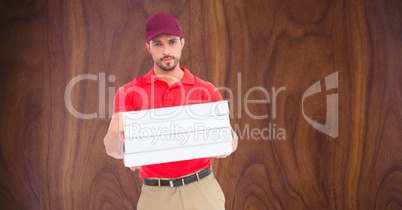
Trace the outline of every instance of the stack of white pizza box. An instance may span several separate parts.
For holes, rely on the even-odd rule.
[[[232,151],[232,144],[233,137],[231,131],[228,102],[226,101],[179,106],[127,112],[123,114],[124,123],[123,128],[125,136],[124,145],[124,166],[131,167],[162,163],[223,155],[229,155]]]

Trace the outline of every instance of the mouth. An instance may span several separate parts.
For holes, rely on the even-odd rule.
[[[174,60],[174,58],[172,57],[166,57],[162,59],[162,61],[167,62]]]

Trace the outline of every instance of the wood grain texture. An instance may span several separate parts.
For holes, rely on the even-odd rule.
[[[335,1],[317,0],[296,1],[255,0],[162,1],[158,2],[126,0],[115,2],[103,0],[77,1],[0,1],[0,117],[1,121],[0,160],[0,209],[135,209],[141,190],[141,182],[137,173],[124,168],[122,161],[111,159],[104,151],[103,141],[110,119],[111,98],[117,88],[152,68],[152,60],[144,46],[144,24],[150,15],[159,11],[167,11],[176,16],[181,24],[186,43],[180,63],[195,74],[219,87],[224,98],[230,101],[232,122],[240,137],[238,150],[226,159],[214,160],[214,173],[226,195],[226,209],[402,209],[402,59],[402,2],[398,0]],[[326,120],[326,94],[339,94],[339,136],[333,138],[313,128],[305,119],[302,112],[303,102],[306,115],[323,124]],[[325,91],[324,77],[338,71],[338,88],[313,95],[303,101],[303,93],[318,80]],[[72,107],[81,113],[92,114],[92,119],[79,119],[67,109],[66,101],[71,101]],[[71,100],[64,99],[68,83],[84,75],[90,79],[78,81],[71,89]],[[263,90],[269,91],[270,103],[244,103],[244,99],[266,100]],[[285,130],[284,139],[274,138],[281,129]],[[264,131],[263,135],[252,135],[258,132]]]

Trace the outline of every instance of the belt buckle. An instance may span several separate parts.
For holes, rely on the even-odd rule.
[[[169,179],[169,184],[171,188],[174,188],[175,187],[174,182],[174,181],[181,180],[182,184],[183,187],[185,184],[184,178],[180,178],[182,179],[170,180]]]

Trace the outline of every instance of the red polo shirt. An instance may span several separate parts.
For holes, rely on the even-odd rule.
[[[167,83],[157,78],[153,69],[146,74],[119,88],[114,99],[114,108],[113,113],[150,109],[185,105],[219,101],[223,99],[220,93],[212,84],[201,79],[193,75],[185,68],[180,68],[184,71],[184,75],[181,80],[169,87]],[[165,163],[152,165],[142,166],[140,170],[140,178],[175,178],[192,173],[207,167],[211,166],[210,158],[203,158],[190,160]]]

